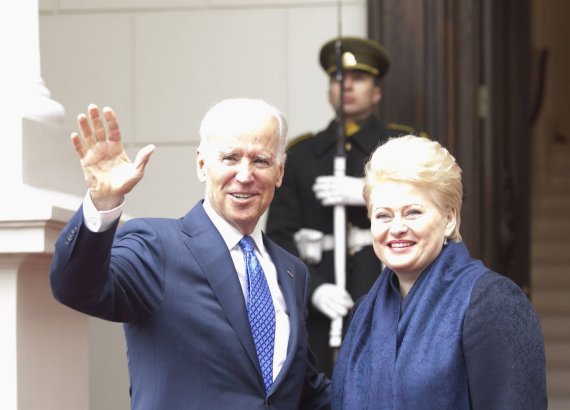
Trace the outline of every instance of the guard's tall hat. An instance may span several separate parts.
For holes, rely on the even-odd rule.
[[[346,70],[355,70],[367,72],[381,79],[388,71],[390,64],[389,58],[383,46],[377,42],[372,40],[355,37],[341,37],[341,45],[343,68]],[[324,70],[329,74],[333,74],[337,69],[336,50],[335,46],[337,38],[328,41],[321,49],[320,54],[320,63]]]

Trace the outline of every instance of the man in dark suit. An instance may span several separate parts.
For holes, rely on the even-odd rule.
[[[142,178],[146,164],[155,148],[151,145],[140,150],[132,163],[123,149],[116,115],[109,107],[103,110],[104,120],[95,104],[88,107],[88,115],[77,116],[80,133],[73,133],[71,139],[79,158],[89,189],[82,206],[63,230],[57,242],[50,275],[52,291],[57,300],[81,312],[108,320],[123,322],[127,342],[132,409],[244,409],[325,409],[330,407],[329,380],[316,373],[305,326],[309,284],[307,266],[271,241],[261,232],[259,221],[281,183],[284,169],[287,124],[281,112],[260,100],[234,99],[224,101],[211,108],[203,119],[200,129],[201,142],[197,152],[197,175],[205,184],[205,198],[180,219],[143,218],[130,220],[116,230],[125,196]]]
[[[266,230],[269,237],[291,252],[302,257],[310,266],[313,287],[309,312],[308,327],[311,346],[318,359],[318,368],[330,376],[334,367],[333,350],[329,345],[330,320],[346,315],[355,300],[366,293],[383,268],[373,252],[369,220],[362,195],[363,168],[375,148],[390,137],[414,133],[414,128],[397,124],[382,124],[374,113],[382,98],[381,81],[389,70],[390,62],[385,49],[377,42],[365,38],[343,37],[341,43],[344,78],[344,100],[342,105],[345,121],[346,176],[333,176],[333,166],[338,137],[338,121],[335,117],[325,129],[315,134],[305,134],[292,141],[288,149],[286,167],[282,186],[277,190],[269,211]],[[333,206],[345,205],[347,225],[346,289],[335,285],[334,269]],[[329,101],[336,114],[341,109],[341,87],[337,77],[336,38],[324,44],[319,55],[321,67],[329,77]]]

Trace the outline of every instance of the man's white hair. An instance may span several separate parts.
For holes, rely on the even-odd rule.
[[[212,137],[221,138],[230,137],[258,130],[262,126],[264,126],[268,119],[273,119],[276,124],[276,131],[279,142],[279,146],[277,156],[278,163],[283,164],[286,158],[287,134],[287,122],[284,116],[280,110],[268,103],[259,99],[239,98],[225,99],[211,107],[205,115],[201,122],[199,133],[200,133],[200,144],[204,150]]]

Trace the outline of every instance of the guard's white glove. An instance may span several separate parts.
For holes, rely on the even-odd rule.
[[[315,264],[319,263],[321,260],[323,247],[322,242],[324,235],[322,232],[311,229],[302,228],[293,235],[301,258],[308,263]]]
[[[332,320],[337,318],[344,317],[352,307],[354,303],[349,293],[345,289],[334,284],[326,283],[317,287],[313,293],[311,300],[314,306],[321,312]]]
[[[312,187],[317,199],[321,201],[322,205],[327,206],[341,205],[360,206],[364,206],[365,202],[363,196],[363,178],[347,176],[332,176],[320,176],[316,178],[313,187]]]

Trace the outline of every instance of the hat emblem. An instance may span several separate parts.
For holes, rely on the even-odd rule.
[[[357,61],[353,53],[346,51],[348,52],[344,52],[342,58],[343,66],[345,67],[349,67],[357,65]]]

